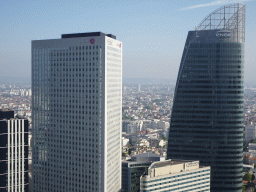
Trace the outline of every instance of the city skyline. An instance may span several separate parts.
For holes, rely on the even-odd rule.
[[[252,14],[256,5],[254,0],[242,0],[243,4],[234,4],[235,0],[223,0],[203,2],[199,1],[181,6],[176,4],[172,7],[175,11],[169,10],[172,16],[165,20],[164,16],[169,15],[166,7],[162,9],[168,2],[138,2],[136,7],[127,3],[112,1],[108,3],[78,2],[71,4],[67,1],[51,3],[34,2],[33,0],[23,3],[16,2],[15,8],[19,6],[21,12],[15,13],[10,17],[4,12],[3,34],[7,36],[0,41],[0,54],[3,58],[1,62],[0,81],[6,76],[29,79],[32,71],[31,85],[32,89],[31,106],[33,125],[33,191],[47,191],[55,189],[59,191],[78,191],[87,188],[88,191],[119,191],[121,187],[121,165],[118,161],[127,151],[129,155],[133,151],[121,148],[122,138],[122,117],[131,120],[139,119],[139,115],[131,114],[131,110],[138,110],[143,120],[127,126],[127,132],[148,134],[149,138],[162,136],[166,140],[165,128],[169,117],[170,133],[168,143],[161,139],[161,146],[167,145],[167,159],[189,159],[200,160],[203,166],[212,166],[211,181],[211,191],[227,191],[231,186],[233,191],[240,191],[241,187],[242,132],[244,113],[243,99],[244,91],[244,81],[255,81],[253,77],[256,70],[255,51],[254,47],[256,39],[253,35],[256,31]],[[123,77],[127,79],[144,78],[177,80],[174,96],[166,94],[165,99],[171,98],[174,104],[162,103],[163,99],[157,95],[152,101],[150,97],[138,97],[142,91],[162,90],[157,87],[141,88],[140,84],[135,88],[123,88],[129,94],[134,90],[139,92],[134,99],[134,105],[123,107],[122,95]],[[29,96],[29,90],[12,89],[2,97],[12,95]],[[153,127],[164,129],[158,134],[150,135]],[[152,145],[146,140],[141,140],[137,145]],[[249,9],[249,20],[245,14],[244,3]],[[12,7],[12,3],[3,4],[0,8]],[[143,122],[149,126],[149,130],[143,130]],[[6,20],[19,21],[16,26]],[[15,30],[9,34],[5,26]],[[28,13],[34,13],[35,17],[27,17]],[[30,45],[25,42],[34,37]],[[200,25],[191,28],[193,23]],[[122,110],[125,111],[126,116],[122,116]],[[245,19],[251,23],[244,24]],[[143,104],[137,105],[141,99]],[[169,106],[173,107],[170,114]],[[136,148],[133,154],[140,150]],[[32,33],[33,29],[39,33]],[[168,84],[168,91],[172,86]],[[86,7],[83,12],[82,5]],[[187,30],[189,32],[185,41]],[[27,110],[24,114],[31,113]],[[81,26],[76,28],[80,22]],[[23,17],[18,17],[20,13]],[[27,51],[28,46],[31,51]]]
[[[30,41],[33,39],[52,39],[59,38],[59,34],[64,33],[75,33],[91,31],[102,31],[116,34],[123,43],[124,54],[123,75],[124,78],[152,77],[176,79],[183,49],[184,48],[182,44],[185,40],[186,32],[194,29],[195,25],[192,23],[199,23],[201,19],[221,5],[239,2],[230,0],[216,1],[201,1],[191,2],[185,1],[177,2],[163,1],[165,2],[143,1],[137,2],[133,1],[127,2],[119,2],[113,1],[105,2],[89,2],[77,1],[73,4],[68,1],[57,1],[51,2],[39,1],[35,2],[30,0],[25,2],[15,1],[4,2],[0,7],[2,15],[1,35],[5,38],[1,38],[0,43],[1,67],[0,76],[12,76],[29,78],[31,69],[30,62],[31,58],[30,47]],[[256,6],[255,0],[247,1],[241,0],[248,5],[247,8],[246,38],[251,40],[246,42],[245,55],[245,81],[250,80],[254,81],[253,76],[256,70],[255,55],[254,45],[256,44],[256,40],[254,35],[256,31],[254,18]]]

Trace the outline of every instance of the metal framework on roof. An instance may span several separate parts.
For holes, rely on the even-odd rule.
[[[225,30],[231,30],[236,31],[237,36],[237,40],[240,41],[244,42],[245,32],[245,4],[237,3],[236,4],[232,4],[224,6],[218,9],[211,13],[200,23],[196,29],[197,30],[214,30],[218,29]]]

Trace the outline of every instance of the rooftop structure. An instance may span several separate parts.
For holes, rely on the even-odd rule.
[[[7,119],[14,118],[14,111],[9,110],[11,109],[4,108],[2,109],[0,109],[0,119]]]
[[[151,162],[158,161],[164,161],[165,159],[165,157],[157,155],[158,154],[150,153],[142,153],[135,155],[131,157],[131,161],[144,162],[153,161]]]
[[[237,3],[233,4],[232,4],[224,6],[216,10],[208,15],[196,28],[196,30],[218,30],[216,29],[226,30],[230,31],[231,30],[235,32],[232,37],[235,41],[240,42],[244,42],[245,38],[245,4]]]

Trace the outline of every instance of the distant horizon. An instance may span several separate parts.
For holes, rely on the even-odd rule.
[[[169,83],[173,83],[176,84],[177,78],[178,77],[174,78],[161,77],[163,78],[157,77],[153,77],[155,78],[149,77],[137,77],[139,78],[133,77],[123,77],[123,84],[131,83],[135,84],[135,83],[139,84],[137,83],[167,83],[169,82],[165,82],[168,80],[170,81]],[[0,76],[0,82],[3,83],[27,83],[25,84],[31,83],[31,77],[26,77],[8,76]],[[246,79],[243,81],[247,84],[255,84],[256,86],[256,79],[252,81],[253,80]],[[165,80],[164,82],[162,81]]]

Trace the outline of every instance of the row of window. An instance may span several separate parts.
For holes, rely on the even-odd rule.
[[[206,170],[201,170],[199,171],[186,173],[173,176],[163,178],[159,179],[152,180],[148,181],[142,181],[142,183],[150,183],[160,181],[164,181],[168,179],[172,179],[181,177],[189,175],[192,175],[200,173],[208,172],[208,173],[201,175],[196,176],[196,177],[210,174],[210,169],[204,169]]]
[[[188,191],[199,190],[203,188],[210,187],[210,181],[207,181],[205,182],[194,184],[189,185],[185,186],[172,189],[171,190],[173,191],[182,189],[187,188],[194,187],[193,189],[185,190]],[[161,187],[153,189],[147,190],[141,190],[144,192],[157,191],[162,189],[169,188],[174,187],[172,186],[182,185],[183,183],[179,184],[169,186]],[[208,184],[209,185],[204,185],[204,184]],[[186,182],[189,183],[191,182]],[[170,191],[169,189],[168,191]]]
[[[96,52],[87,51],[83,52],[74,52],[70,53],[72,52],[67,52],[59,53],[55,54],[51,53],[51,58],[55,58],[53,59],[58,58],[64,56],[68,57],[69,56],[73,56],[78,55],[76,56],[81,55],[97,55],[100,53]],[[38,58],[38,55],[35,55],[35,58]]]

